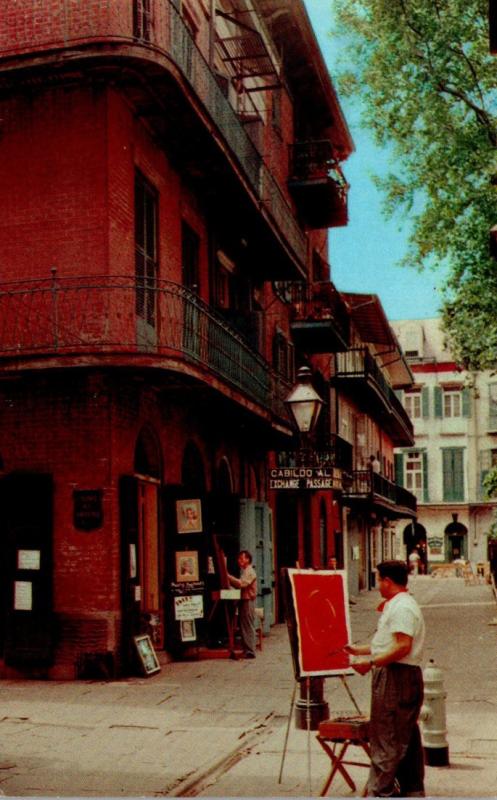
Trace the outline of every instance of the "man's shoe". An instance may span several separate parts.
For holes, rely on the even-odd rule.
[[[247,652],[244,654],[244,658],[247,659],[255,659],[256,657],[256,655],[252,652]]]

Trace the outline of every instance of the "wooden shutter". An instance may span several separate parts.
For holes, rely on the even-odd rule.
[[[443,462],[443,500],[446,502],[451,502],[464,500],[463,448],[446,448],[442,450]]]
[[[471,417],[471,397],[469,388],[464,388],[462,391],[462,413],[463,417]]]
[[[434,389],[434,414],[435,418],[443,418],[442,393],[442,389],[437,386]]]
[[[425,450],[422,454],[422,468],[423,490],[423,502],[428,503],[429,501],[429,495],[428,472],[428,455]]]
[[[395,481],[398,486],[404,487],[405,483],[404,478],[404,453],[394,453]]]
[[[422,387],[422,415],[425,419],[429,417],[429,391],[428,387]]]

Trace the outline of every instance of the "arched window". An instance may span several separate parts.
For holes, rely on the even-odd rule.
[[[150,427],[144,427],[140,432],[135,446],[134,465],[134,471],[139,474],[155,478],[160,481],[162,474],[162,462],[161,449],[157,437]]]
[[[193,442],[189,442],[185,448],[182,462],[181,479],[183,486],[190,491],[195,496],[203,496],[206,491],[205,470],[202,456],[198,448]]]

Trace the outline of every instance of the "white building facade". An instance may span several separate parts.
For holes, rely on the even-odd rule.
[[[396,481],[416,495],[418,502],[417,522],[410,523],[400,530],[407,555],[419,543],[426,543],[428,563],[450,562],[460,558],[476,563],[487,561],[488,536],[495,521],[494,511],[497,504],[486,499],[483,484],[484,475],[497,463],[497,375],[490,372],[468,372],[458,368],[445,341],[440,319],[395,321],[391,323],[415,378],[412,388],[397,392],[414,425],[415,446],[395,449]]]

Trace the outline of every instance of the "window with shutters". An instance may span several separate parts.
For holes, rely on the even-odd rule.
[[[152,0],[134,0],[133,7],[133,23],[134,35],[135,37],[144,41],[150,41],[152,33],[152,13],[151,4]]]
[[[411,419],[420,419],[422,415],[421,394],[420,392],[405,392],[405,408],[407,413]]]
[[[489,420],[488,429],[492,431],[497,430],[497,383],[492,383],[494,384],[489,384],[489,406],[488,410],[489,414]]]
[[[136,315],[141,318],[150,326],[155,328],[156,322],[156,285],[158,269],[157,212],[157,193],[141,174],[137,172],[135,180],[135,265],[136,287]]]
[[[182,275],[183,285],[196,293],[199,289],[199,257],[200,239],[197,233],[187,223],[183,221],[182,226]]]
[[[488,499],[484,485],[484,480],[489,471],[497,466],[497,449],[490,449],[479,452],[479,499],[484,500]]]
[[[294,361],[294,350],[292,344],[281,331],[276,331],[273,340],[272,353],[274,369],[286,378],[289,382],[293,382],[295,374]]]
[[[456,391],[444,390],[443,395],[443,416],[447,418],[462,417],[462,399],[460,391]]]
[[[436,386],[434,389],[434,415],[436,418],[455,419],[466,418],[471,416],[471,399],[470,390],[466,387],[455,386],[445,387]]]
[[[442,448],[442,455],[443,477],[443,501],[448,502],[464,501],[464,448]]]
[[[422,453],[419,451],[412,451],[405,454],[405,478],[404,485],[411,493],[415,495],[418,500],[424,500],[423,463]]]

